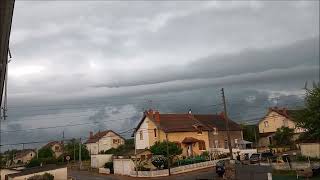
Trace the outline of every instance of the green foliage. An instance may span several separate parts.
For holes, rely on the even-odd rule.
[[[293,129],[286,127],[280,127],[282,128],[278,128],[273,138],[275,140],[275,144],[278,146],[287,146],[292,144],[293,143],[292,141],[292,137],[294,133],[294,129]]]
[[[257,125],[256,127],[256,125],[245,125],[241,124],[241,128],[243,129],[243,136],[244,140],[246,140],[252,142],[256,142],[256,137],[258,141],[259,135],[258,131],[259,132]]]
[[[35,158],[31,159],[31,160],[26,166],[27,168],[40,166],[41,162],[39,159]]]
[[[182,149],[174,143],[172,142],[162,141],[164,142],[157,142],[153,145],[150,147],[150,151],[154,154],[152,155],[163,155],[167,157],[168,156],[167,151],[167,146],[168,144],[169,153],[171,157],[182,154]]]
[[[38,157],[41,158],[52,158],[54,157],[54,153],[50,147],[45,147],[40,149],[39,149],[38,153]]]
[[[306,108],[295,114],[294,117],[297,122],[297,125],[302,128],[304,128],[307,130],[301,138],[301,139],[306,140],[319,140],[320,136],[320,87],[315,87],[312,89],[306,89],[306,91],[305,104]]]
[[[178,165],[182,166],[180,165],[185,165],[197,163],[204,162],[207,160],[205,156],[196,156],[192,158],[181,159],[183,160],[179,160],[174,164],[176,165]]]
[[[104,168],[106,168],[110,169],[110,173],[113,173],[114,172],[113,163],[114,162],[107,162],[106,164],[105,162]]]
[[[77,161],[78,159],[79,161],[79,141],[73,140],[69,142],[69,143],[65,145],[64,150],[66,155],[70,156],[70,160],[74,160],[74,154]],[[81,144],[81,159],[84,160],[88,160],[90,159],[90,155],[89,152],[84,144]]]
[[[54,176],[52,174],[46,173],[42,175],[36,175],[29,178],[27,179],[30,180],[54,180]]]
[[[210,157],[210,153],[208,151],[204,151],[203,153],[202,151],[201,157],[206,158],[204,159],[209,159]]]
[[[309,161],[314,161],[319,162],[320,160],[320,158],[313,157],[309,157],[309,159],[307,156],[297,155],[296,158],[297,161],[301,161],[305,162],[311,160]]]
[[[108,150],[105,151],[104,154],[112,154],[117,156],[119,155],[123,155],[132,150],[134,150],[134,143],[133,139],[127,139],[129,140],[125,140],[125,144],[120,145],[116,148],[112,148]]]

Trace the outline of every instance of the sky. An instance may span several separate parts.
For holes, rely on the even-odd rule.
[[[268,107],[273,106],[292,108],[303,107],[304,88],[305,82],[319,81],[319,1],[227,1],[90,1],[28,1],[16,0],[10,43],[10,47],[13,57],[9,64],[8,103],[8,119],[1,122],[1,144],[13,144],[22,142],[45,141],[62,138],[62,133],[67,138],[87,137],[89,132],[110,129],[121,132],[134,128],[141,118],[144,110],[152,108],[164,113],[186,113],[190,109],[195,113],[221,113],[221,88],[225,89],[229,114],[234,121],[241,123],[256,123],[266,112]],[[26,145],[32,147],[42,145],[39,143]],[[22,148],[13,145],[1,148]],[[121,135],[130,137],[130,131]],[[69,126],[82,123],[86,125]],[[48,129],[40,128],[60,126]]]

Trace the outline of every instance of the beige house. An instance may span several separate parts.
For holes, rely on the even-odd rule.
[[[213,148],[228,148],[228,146],[225,125],[225,117],[221,114],[210,115],[192,114],[191,112],[186,114],[161,114],[157,111],[150,110],[145,112],[135,131],[135,143],[137,149],[147,149],[158,141],[167,141],[174,142],[183,149],[182,156],[190,156],[199,155],[205,151],[209,151]],[[231,143],[233,147],[237,146],[237,142],[242,139],[242,132],[240,126],[236,123],[230,120]]]
[[[52,152],[53,151],[56,158],[60,157],[63,153],[63,149],[64,147],[62,142],[56,141],[52,141],[54,142],[50,142],[43,147],[43,148],[47,148],[47,147],[51,148]]]
[[[295,135],[293,136],[293,140],[295,140],[299,137],[300,133],[306,132],[305,131],[305,129],[297,127],[296,124],[293,119],[294,114],[298,112],[300,110],[288,110],[285,108],[279,108],[275,107],[273,108],[269,108],[269,110],[265,117],[259,121],[258,125],[260,138],[258,144],[261,147],[267,147],[271,144],[273,144],[273,137],[278,128],[284,127],[288,127],[295,130],[294,131]]]
[[[13,162],[16,164],[25,164],[29,162],[30,160],[36,156],[36,154],[35,150],[31,149],[26,149],[24,150],[18,151],[15,155],[13,159]]]
[[[125,143],[125,139],[121,136],[115,132],[111,130],[105,130],[107,131],[99,132],[93,135],[93,134],[91,131],[90,134],[89,138],[85,143],[87,148],[91,155],[99,154],[101,151],[105,151],[110,149],[112,148],[116,148],[120,145],[124,144]]]

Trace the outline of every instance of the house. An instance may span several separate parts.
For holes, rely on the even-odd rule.
[[[121,136],[115,132],[111,130],[107,130],[100,132],[100,131],[93,135],[93,131],[92,133],[91,131],[88,139],[85,144],[86,144],[86,146],[91,155],[99,154],[101,151],[105,151],[110,149],[112,148],[116,148],[121,145],[125,143],[125,139]]]
[[[269,146],[271,144],[273,144],[273,137],[278,128],[284,127],[288,127],[292,129],[294,129],[294,133],[293,140],[297,139],[301,133],[305,132],[305,129],[297,127],[293,117],[295,113],[296,113],[301,110],[289,110],[285,108],[284,108],[272,107],[274,108],[269,108],[268,113],[260,120],[258,124],[259,132],[259,136],[260,136],[258,144],[260,147],[265,148]]]
[[[36,154],[35,150],[31,149],[23,149],[25,150],[21,150],[16,153],[13,159],[13,162],[16,164],[25,164],[27,163],[36,156]]]
[[[211,114],[207,115],[199,114],[193,114],[190,112],[186,114],[161,114],[157,111],[150,110],[143,113],[143,116],[136,128],[135,135],[136,149],[148,149],[157,141],[165,141],[167,140],[175,143],[183,149],[182,156],[190,156],[199,155],[205,151],[210,151],[215,148],[228,148],[227,132],[225,125],[225,119],[223,114]],[[236,147],[239,140],[242,140],[242,130],[238,124],[230,120],[229,123],[230,134],[232,147]]]
[[[44,148],[51,148],[51,149],[54,153],[54,155],[57,159],[59,157],[63,154],[63,150],[64,146],[62,142],[56,141],[52,141],[54,142],[50,142],[43,147]]]

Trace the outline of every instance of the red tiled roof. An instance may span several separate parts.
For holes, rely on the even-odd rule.
[[[63,146],[61,142],[57,141],[54,141],[50,142],[44,146],[44,148],[48,147],[52,147],[53,145],[57,144],[61,146]]]
[[[200,115],[194,114],[159,114],[159,120],[161,121],[156,121],[155,115],[150,114],[149,112],[145,112],[144,116],[143,117],[139,123],[136,129],[139,129],[140,126],[144,120],[147,115],[160,129],[161,129],[166,132],[187,132],[206,131],[210,131],[214,129],[212,128],[217,128],[218,131],[222,131],[226,130],[225,125],[225,120],[223,116],[221,115],[204,115],[198,114]],[[231,120],[229,120],[229,124],[230,130],[234,130],[234,131],[238,130],[240,131],[241,129],[239,125]]]
[[[124,138],[115,132],[111,130],[105,130],[107,131],[98,132],[88,139],[85,144],[94,143],[98,142],[99,140],[110,132],[114,133],[115,134],[121,138],[124,139]]]
[[[274,108],[269,108],[269,112],[273,111],[289,119],[293,120],[297,113],[301,112],[303,110],[291,110],[284,108],[272,107]]]

